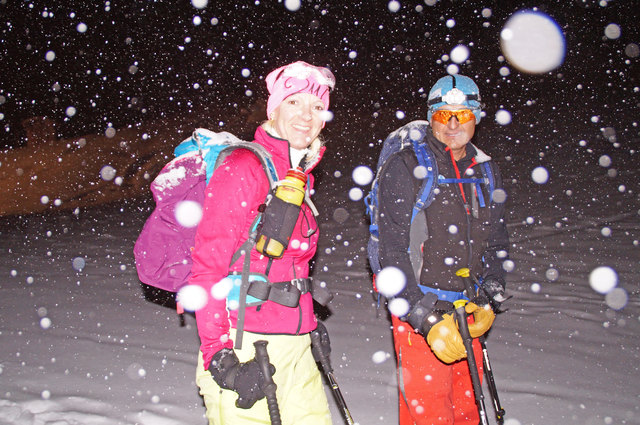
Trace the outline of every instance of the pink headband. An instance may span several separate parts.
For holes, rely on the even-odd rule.
[[[266,80],[267,88],[270,94],[267,104],[267,118],[278,107],[283,100],[292,95],[298,93],[308,93],[317,96],[323,103],[327,110],[329,106],[329,91],[335,87],[335,78],[329,69],[314,66],[302,61],[298,61],[279,68],[273,71],[267,75]]]

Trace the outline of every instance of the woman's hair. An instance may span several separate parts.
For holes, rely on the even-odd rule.
[[[307,155],[305,157],[307,164],[311,164],[315,162],[315,159],[319,153],[321,148],[324,144],[324,141],[319,134],[312,142],[309,146]],[[279,138],[283,138],[278,133],[273,124],[273,120],[266,120],[261,125],[264,130],[271,135]]]

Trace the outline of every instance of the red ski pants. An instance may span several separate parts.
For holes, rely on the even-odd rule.
[[[467,361],[466,359],[450,364],[443,363],[433,354],[424,337],[416,333],[411,325],[392,316],[394,343],[397,361],[398,388],[399,394],[399,425],[478,425],[479,417]],[[482,350],[476,338],[473,343],[475,357],[480,377],[482,381]]]

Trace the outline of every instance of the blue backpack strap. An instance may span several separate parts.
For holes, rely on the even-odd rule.
[[[471,183],[475,185],[477,195],[480,207],[484,208],[486,205],[483,194],[481,185],[487,183],[485,178],[444,178],[441,174],[438,177],[438,184],[450,184],[467,183]]]
[[[481,167],[486,180],[485,183],[489,185],[490,202],[494,201],[493,200],[493,193],[495,189],[495,175],[492,167],[489,161],[481,163]]]
[[[375,210],[376,206],[375,204],[377,196],[377,186],[373,186],[375,187],[365,196],[364,201],[368,214],[370,218],[370,223],[369,228],[370,234],[377,238],[379,236],[378,231],[378,227],[377,223],[374,218]]]
[[[438,184],[447,184],[470,183],[475,185],[479,206],[483,208],[486,206],[482,189],[482,184],[488,185],[489,190],[488,190],[490,197],[490,203],[492,200],[492,196],[495,189],[495,176],[492,168],[488,161],[480,164],[483,175],[483,178],[445,178],[441,175],[438,176]]]
[[[226,158],[230,153],[236,149],[246,149],[254,153],[259,160],[266,175],[269,181],[270,189],[273,189],[278,180],[278,176],[274,165],[270,155],[265,148],[258,144],[251,142],[240,141],[225,145],[213,145],[210,150],[205,156],[205,161],[208,164],[212,164],[206,160],[209,158],[216,158],[213,166],[207,166],[207,172],[208,180],[214,171]]]
[[[205,162],[206,166],[206,179],[207,185],[216,168],[222,163],[231,152],[238,148],[243,148],[252,151],[258,158],[269,180],[270,188],[273,189],[278,180],[278,176],[270,154],[264,147],[256,143],[244,141],[237,138],[231,134],[226,132],[216,133],[206,129],[197,128],[191,136],[178,145],[174,150],[174,155],[177,157],[197,150]]]
[[[430,204],[433,196],[433,188],[437,167],[431,152],[426,145],[420,145],[424,138],[428,123],[424,121],[414,121],[389,134],[383,143],[376,167],[376,174],[369,193],[364,198],[364,202],[370,222],[369,229],[370,235],[367,248],[369,263],[375,275],[381,270],[379,259],[379,227],[378,223],[379,217],[379,180],[385,165],[391,155],[411,146],[414,150],[419,163],[427,169],[428,174],[419,191],[412,213],[412,221],[421,210]]]
[[[421,143],[415,140],[412,140],[413,147],[418,161],[418,164],[426,169],[427,174],[421,187],[418,193],[413,209],[411,221],[412,223],[418,213],[425,208],[432,202],[434,195],[434,189],[435,177],[437,175],[437,166],[432,153],[425,143]]]
[[[202,147],[199,141],[197,136],[196,138],[196,132],[194,132],[194,136],[190,137],[179,144],[174,150],[174,155],[176,158],[183,155],[195,151],[199,151],[202,155]]]

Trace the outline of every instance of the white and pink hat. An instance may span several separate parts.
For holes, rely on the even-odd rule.
[[[279,68],[273,71],[267,75],[266,80],[267,88],[270,94],[267,104],[267,117],[278,107],[283,100],[292,95],[298,93],[308,93],[316,96],[323,102],[325,109],[329,109],[329,92],[335,87],[335,78],[331,71],[327,68],[314,66],[302,61],[298,61]]]

